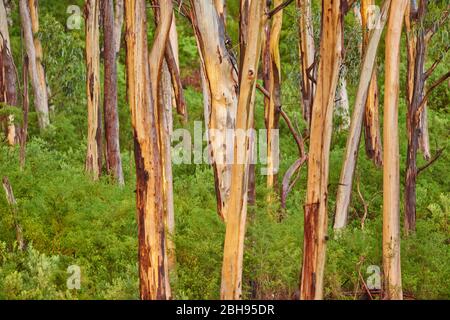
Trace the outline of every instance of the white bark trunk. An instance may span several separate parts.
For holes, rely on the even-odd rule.
[[[363,61],[360,80],[356,97],[349,134],[346,147],[345,155],[339,182],[336,200],[336,209],[334,229],[341,229],[345,227],[347,223],[348,211],[351,195],[354,174],[360,141],[362,125],[364,113],[367,94],[371,80],[378,46],[387,19],[389,6],[392,0],[386,0],[381,14],[379,18],[380,24],[380,28],[374,29],[368,44]]]

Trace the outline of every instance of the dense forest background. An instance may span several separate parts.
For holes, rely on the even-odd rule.
[[[125,50],[121,51],[118,65],[120,136],[125,186],[120,188],[104,175],[99,182],[93,182],[84,171],[87,125],[84,48],[84,28],[70,30],[66,27],[69,5],[84,6],[81,0],[40,0],[40,38],[43,46],[45,71],[51,92],[51,125],[45,132],[39,133],[36,114],[31,103],[29,134],[25,169],[19,167],[19,149],[0,143],[0,176],[8,176],[18,203],[18,219],[29,247],[24,251],[18,250],[15,238],[13,215],[5,197],[0,195],[0,299],[138,299],[137,232],[135,201],[135,174],[130,111],[126,101]],[[432,154],[445,147],[441,157],[419,175],[417,186],[417,232],[403,239],[401,252],[403,289],[406,298],[417,299],[450,298],[450,182],[449,178],[450,152],[450,84],[444,84],[434,91],[428,103],[428,119]],[[176,230],[176,274],[171,279],[174,299],[219,299],[221,269],[225,226],[217,214],[213,172],[209,165],[173,165]],[[300,178],[287,200],[287,209],[282,209],[277,201],[267,208],[265,176],[257,176],[257,204],[249,208],[243,272],[243,296],[249,299],[289,299],[297,297],[303,244],[303,207],[305,196],[306,170],[302,169]],[[339,238],[331,236],[328,243],[325,277],[325,299],[353,299],[367,277],[367,266],[382,265],[381,238],[382,174],[365,155],[364,145],[361,144],[351,205],[349,226]],[[299,81],[297,12],[295,6],[285,8],[280,42],[282,74],[282,107],[302,130],[305,126],[301,115]],[[193,131],[194,121],[203,121],[203,108],[197,47],[192,27],[184,17],[177,14],[180,66],[190,120],[186,125],[174,114],[174,125]],[[361,40],[361,29],[351,12],[345,18],[345,55],[346,75],[351,107],[359,79],[359,47]],[[329,191],[329,220],[333,219],[334,202],[347,135],[347,130],[334,130],[331,147]],[[404,183],[406,148],[406,43],[403,35],[401,50],[401,86],[399,115],[401,184]],[[284,173],[296,159],[296,146],[285,122],[280,122],[280,174]],[[10,33],[13,53],[18,70],[21,75],[23,52],[17,1],[14,1]],[[227,30],[234,44],[238,43],[239,1],[228,1]],[[437,34],[429,53],[429,60],[433,61],[449,41],[448,25]],[[81,269],[81,289],[69,290],[66,285],[67,267],[77,264]],[[378,52],[378,84],[382,101],[384,89],[384,44],[382,40]],[[256,128],[263,128],[263,95],[257,91],[256,114]],[[320,19],[320,2],[315,0],[313,7],[317,45],[319,41]],[[429,21],[439,17],[441,3],[430,3]],[[450,62],[448,55],[436,70],[434,77],[447,71]],[[154,31],[154,23],[149,23],[150,40]],[[368,213],[362,227],[365,203]],[[340,117],[334,117],[335,127],[339,126]],[[426,161],[419,155],[419,167]],[[21,120],[19,111],[16,120]]]

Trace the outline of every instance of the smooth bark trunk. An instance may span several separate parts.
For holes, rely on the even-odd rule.
[[[299,26],[300,33],[299,40],[300,38],[299,52],[301,64],[301,81],[302,103],[302,109],[303,117],[307,125],[308,131],[311,123],[311,115],[315,91],[315,87],[314,80],[316,76],[316,69],[314,65],[315,57],[315,52],[314,35],[312,15],[311,4],[311,0],[297,0],[297,6],[300,11]]]
[[[377,50],[384,27],[386,23],[391,2],[391,0],[385,0],[380,16],[377,20],[378,28],[374,29],[371,35],[366,49],[364,53],[363,64],[361,70],[361,75],[357,92],[355,99],[355,103],[348,137],[345,152],[343,164],[341,171],[336,200],[336,207],[334,229],[337,230],[344,228],[347,224],[348,214],[348,209],[350,204],[353,180],[357,160],[366,101],[367,93],[369,89],[375,64]]]
[[[118,55],[120,51],[121,44],[122,34],[124,15],[124,0],[115,0],[114,10],[115,14],[114,19],[114,32],[115,38],[114,40],[115,44],[114,44],[116,55]]]
[[[399,81],[400,63],[400,44],[403,20],[403,16],[406,8],[407,0],[394,0],[391,4],[386,37],[385,68],[385,81],[383,143],[384,148],[383,161],[384,166],[383,175],[383,263],[385,286],[385,299],[403,299],[401,276],[400,243],[400,213],[399,208],[400,194],[400,182],[398,124]]]
[[[34,103],[38,116],[39,126],[41,130],[45,129],[49,124],[49,113],[47,89],[45,85],[45,76],[43,79],[40,61],[41,54],[35,46],[33,34],[33,27],[30,12],[28,5],[27,0],[19,0],[19,8],[24,38],[24,44],[26,52],[29,58],[29,71],[34,97]]]

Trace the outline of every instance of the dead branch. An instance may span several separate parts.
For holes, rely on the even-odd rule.
[[[422,100],[417,110],[417,112],[415,116],[418,118],[416,119],[420,119],[421,114],[423,111],[428,100],[430,95],[431,95],[432,91],[449,78],[450,78],[450,71],[448,72],[442,76],[430,86]]]
[[[418,175],[423,171],[429,167],[442,156],[443,152],[445,149],[446,148],[442,148],[438,150],[433,158],[428,161],[425,165],[417,169],[417,175]]]
[[[447,46],[443,51],[440,57],[435,61],[434,62],[430,68],[425,72],[424,76],[425,80],[429,78],[436,68],[442,61],[448,51],[449,51],[450,47],[450,46]]]
[[[269,19],[270,19],[277,13],[281,10],[282,10],[294,1],[292,0],[287,0],[281,4],[270,11],[266,14],[268,18]]]

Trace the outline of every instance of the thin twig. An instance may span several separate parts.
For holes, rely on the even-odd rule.
[[[422,100],[417,110],[416,116],[418,120],[419,118],[420,120],[421,113],[423,112],[423,108],[424,109],[429,97],[434,89],[444,82],[445,81],[450,77],[450,71],[449,71],[438,79],[437,81],[430,86]]]
[[[450,47],[450,46],[447,46],[443,51],[441,55],[432,65],[425,73],[424,76],[425,80],[429,78],[436,68],[442,61],[448,51],[449,51]]]
[[[419,168],[418,167],[417,174],[418,176],[419,174],[430,166],[442,156],[444,149],[445,151],[445,146],[444,148],[439,149],[436,153],[434,157],[428,161],[425,165]]]

